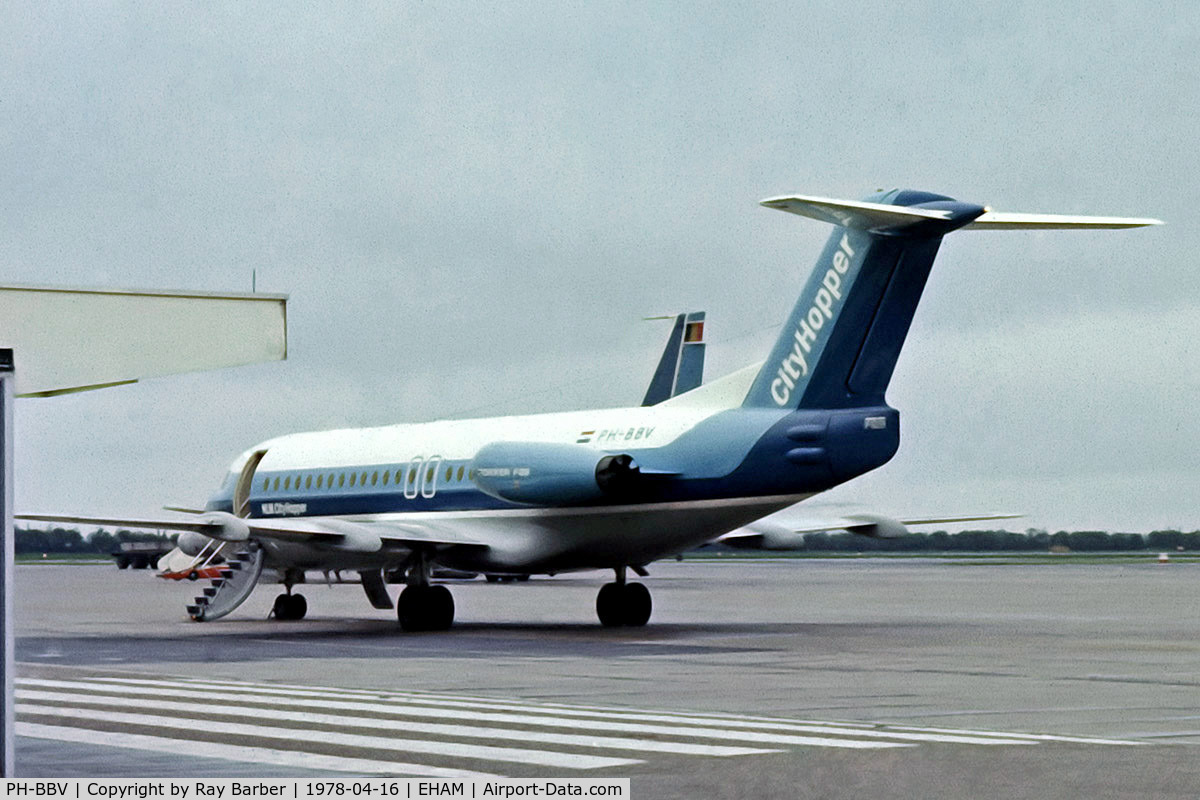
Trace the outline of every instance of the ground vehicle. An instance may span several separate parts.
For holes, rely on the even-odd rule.
[[[119,569],[126,569],[131,567],[135,569],[143,569],[156,566],[159,560],[173,548],[173,542],[164,538],[162,541],[148,541],[120,542],[111,553]]]

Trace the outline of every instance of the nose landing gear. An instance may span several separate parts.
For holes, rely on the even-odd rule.
[[[293,594],[292,589],[295,583],[303,582],[303,573],[299,573],[299,577],[290,570],[284,574],[284,585],[287,593],[276,596],[271,613],[277,621],[297,621],[303,619],[307,612],[307,602],[304,596],[300,594]]]
[[[276,597],[273,606],[272,613],[276,620],[283,621],[295,621],[303,619],[307,611],[307,602],[304,596],[300,594],[281,594]]]

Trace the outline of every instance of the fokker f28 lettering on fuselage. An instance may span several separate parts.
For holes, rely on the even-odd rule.
[[[133,521],[41,516],[36,518],[181,529],[180,544],[198,551],[212,539],[225,543],[232,561],[220,587],[188,609],[195,620],[213,619],[231,611],[248,595],[264,565],[278,570],[288,591],[275,600],[276,619],[304,617],[306,601],[291,591],[307,570],[356,570],[372,605],[391,608],[388,580],[406,584],[395,605],[402,629],[447,629],[454,619],[454,601],[446,587],[429,583],[434,566],[496,574],[552,573],[571,570],[612,569],[616,577],[597,594],[596,611],[603,625],[645,625],[652,612],[646,585],[626,580],[627,571],[691,548],[883,465],[899,447],[899,414],[884,396],[941,240],[947,234],[964,228],[1117,228],[1156,224],[1157,220],[998,213],[928,192],[895,189],[858,202],[795,195],[764,200],[763,205],[831,223],[835,230],[765,362],[680,395],[679,388],[698,385],[697,355],[703,315],[680,317],[643,407],[303,433],[266,440],[240,455],[205,510],[186,520]]]

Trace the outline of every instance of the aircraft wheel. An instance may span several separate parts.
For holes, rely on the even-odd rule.
[[[129,558],[125,556],[119,556],[116,561],[118,569],[124,570],[129,568],[130,564]]]
[[[424,631],[447,630],[452,626],[455,610],[453,596],[444,585],[429,585],[425,586],[411,585],[403,589],[397,601],[397,616],[402,630],[411,632]]]
[[[620,626],[639,627],[644,626],[649,620],[652,610],[652,602],[649,590],[641,583],[620,584],[610,583],[603,586],[597,596],[596,609],[601,624],[606,627],[616,627]]]
[[[302,619],[307,613],[307,602],[303,595],[296,594],[292,595],[282,594],[276,597],[273,606],[273,616],[280,621],[294,621]]]
[[[443,585],[429,586],[425,600],[426,607],[425,612],[429,630],[447,630],[452,626],[455,609],[452,593]]]
[[[423,629],[421,625],[422,619],[421,613],[424,586],[409,585],[402,590],[397,600],[397,615],[401,629],[405,631],[418,631]]]
[[[615,583],[609,583],[602,586],[597,596],[596,605],[597,614],[602,625],[606,627],[616,627],[621,625],[623,621],[622,606],[622,597],[621,586]]]
[[[622,598],[623,624],[627,626],[636,627],[644,626],[649,620],[652,610],[652,600],[649,590],[642,583],[625,584]]]

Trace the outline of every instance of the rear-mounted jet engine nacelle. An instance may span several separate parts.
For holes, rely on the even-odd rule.
[[[525,504],[558,506],[579,504],[626,497],[635,491],[641,482],[640,470],[633,457],[626,454],[609,455],[601,454],[589,447],[567,444],[528,442],[498,442],[484,446],[477,452],[472,465],[475,484],[485,493],[506,501]]]

